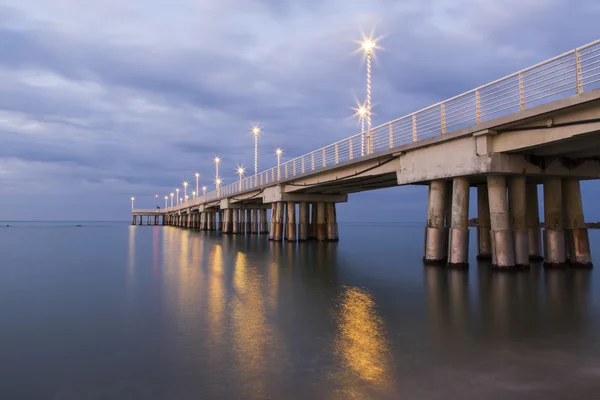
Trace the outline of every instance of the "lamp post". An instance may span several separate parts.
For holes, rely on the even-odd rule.
[[[221,181],[219,178],[219,164],[221,160],[219,157],[215,157],[214,161],[215,163],[216,168],[215,172],[216,172],[215,178],[216,188],[218,191]]]
[[[165,204],[165,209],[168,208],[168,196],[164,196]]]
[[[245,169],[244,170],[243,166],[238,166],[237,172],[239,176],[239,189],[241,192],[242,188],[242,180]]]
[[[174,193],[171,192],[170,195],[171,200],[170,202],[170,206],[173,207],[173,199]]]
[[[131,197],[131,202],[132,212],[134,209],[134,202],[135,198],[133,197]]]
[[[199,193],[198,186],[198,182],[200,174],[197,172],[195,173],[196,181],[196,189],[195,193]]]
[[[282,149],[278,148],[276,149],[277,161],[277,179],[280,180],[280,164],[282,152],[283,152]]]
[[[196,197],[196,193],[194,190],[192,193],[192,199],[195,199]]]
[[[363,104],[359,104],[357,101],[357,107],[352,109],[356,110],[354,115],[359,117],[359,121],[361,128],[361,155],[364,156],[365,154],[365,118],[367,113],[367,109],[365,105]]]
[[[254,138],[254,165],[255,175],[258,174],[258,139],[260,132],[260,128],[257,126],[253,126],[252,131]]]
[[[367,154],[370,154],[372,152],[371,127],[372,126],[371,121],[372,114],[371,99],[371,57],[374,51],[377,47],[376,42],[377,40],[370,37],[364,37],[361,46],[364,51],[366,56],[367,66],[366,110],[365,114],[367,123]]]
[[[179,193],[179,188],[176,188],[176,196],[177,200],[177,204],[178,206],[180,202]]]
[[[187,190],[188,182],[186,181],[187,182],[183,182],[184,190],[184,198],[187,203]]]
[[[216,186],[217,196],[220,196],[220,191],[219,189],[221,184],[221,180],[222,179],[218,178],[215,180]]]
[[[206,194],[207,187],[205,186],[202,187],[203,193],[203,195],[207,195]]]

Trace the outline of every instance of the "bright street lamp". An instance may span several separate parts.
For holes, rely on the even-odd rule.
[[[171,192],[170,195],[171,200],[170,202],[170,206],[173,207],[173,199],[174,193]]]
[[[260,129],[258,125],[256,125],[252,127],[252,131],[254,138],[254,163],[255,175],[258,174],[258,138],[260,133]]]
[[[207,187],[205,186],[202,187],[203,193],[204,196],[206,193]]]
[[[168,208],[168,196],[164,196],[165,204],[165,209]]]
[[[367,135],[367,154],[370,154],[372,152],[371,127],[372,126],[371,119],[372,115],[371,96],[371,57],[374,52],[374,50],[378,48],[377,43],[376,45],[377,40],[370,37],[364,37],[361,46],[365,53],[367,62],[367,81],[366,104]]]
[[[177,204],[178,206],[180,202],[179,193],[179,188],[176,188],[176,196],[177,200]]]
[[[244,170],[243,166],[238,166],[237,172],[239,176],[239,189],[241,192],[242,188],[242,179],[244,174],[245,168]]]
[[[216,184],[217,189],[218,189],[220,185],[219,172],[219,164],[221,160],[219,157],[215,157],[214,161],[215,163],[216,169],[216,173],[215,177],[216,181],[215,180]]]
[[[192,197],[193,199],[196,198],[196,193],[194,190],[192,193]]]
[[[186,181],[187,182],[183,182],[184,190],[184,197],[186,200],[187,202],[187,190],[188,182]]]
[[[196,181],[196,193],[199,193],[198,186],[198,182],[200,174],[197,172],[195,173]]]
[[[365,105],[357,102],[357,107],[352,109],[356,112],[355,113],[354,116],[358,116],[361,127],[361,155],[364,156],[365,152],[364,153],[365,131],[365,118],[367,113],[367,109]]]
[[[131,197],[132,211],[134,208],[134,202],[135,198],[133,197]]]
[[[280,180],[280,164],[281,156],[283,152],[282,149],[278,148],[276,149],[277,161],[277,179]]]

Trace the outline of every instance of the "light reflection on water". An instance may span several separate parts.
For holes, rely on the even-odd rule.
[[[422,266],[422,230],[403,227],[346,228],[339,243],[272,243],[263,237],[223,236],[165,227],[113,226],[97,230],[83,228],[54,235],[48,230],[30,230],[20,238],[20,231],[0,237],[0,250],[14,263],[0,267],[0,318],[11,323],[0,329],[0,352],[9,362],[0,365],[0,374],[8,384],[0,388],[0,398],[174,398],[473,398],[587,398],[600,389],[600,306],[592,296],[600,287],[594,271],[545,271],[539,267],[517,274],[494,273],[488,265],[472,263],[469,272]],[[28,245],[52,257],[43,259],[18,247],[26,236]]]

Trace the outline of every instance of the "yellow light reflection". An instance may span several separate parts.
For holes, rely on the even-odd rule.
[[[342,375],[335,378],[341,378],[343,386],[342,391],[346,397],[361,397],[362,387],[364,382],[368,383],[378,390],[385,390],[391,383],[390,364],[390,356],[387,342],[384,335],[383,323],[376,311],[376,305],[372,297],[366,292],[357,288],[346,288],[346,292],[342,295],[338,318],[339,332],[335,345],[336,354],[340,357],[344,368]]]

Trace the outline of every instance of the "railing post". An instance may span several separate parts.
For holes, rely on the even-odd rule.
[[[335,164],[339,163],[339,154],[338,143],[336,143],[335,146]]]
[[[413,141],[417,141],[417,129],[416,114],[413,114],[412,117],[412,125],[413,137]]]
[[[580,50],[576,48],[575,52],[576,80],[576,93],[578,94],[583,92],[582,77],[581,65],[580,56]]]
[[[394,147],[393,130],[393,125],[391,122],[389,125],[389,147],[392,148]]]
[[[311,156],[312,170],[316,169],[315,168],[315,158],[314,153],[315,152],[311,153]]]
[[[476,90],[475,95],[476,99],[476,123],[480,123],[481,121],[480,99],[480,95],[479,90]]]
[[[349,159],[352,160],[353,158],[353,141],[351,136],[349,139]]]
[[[261,172],[260,177],[260,184],[262,187],[263,183],[263,175]]]
[[[441,132],[442,134],[446,134],[446,120],[445,105],[443,102],[440,106],[441,120]]]
[[[519,96],[520,110],[524,110],[525,108],[525,97],[524,88],[523,77],[523,73],[519,73],[518,80],[519,78]]]
[[[327,166],[326,165],[326,150],[324,147],[322,151],[323,167]]]

